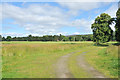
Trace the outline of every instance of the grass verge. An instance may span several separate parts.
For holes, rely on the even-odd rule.
[[[100,47],[103,49],[96,51],[98,52],[93,52],[93,51],[89,53],[86,55],[86,59],[90,65],[91,64],[93,67],[94,65],[94,69],[95,68],[106,76],[106,77],[111,78],[118,78],[118,47],[116,46],[110,45],[107,47]]]

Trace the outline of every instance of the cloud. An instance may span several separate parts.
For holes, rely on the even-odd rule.
[[[64,8],[68,8],[69,9],[68,13],[73,15],[75,16],[79,15],[77,14],[83,11],[88,11],[102,7],[106,7],[105,6],[110,4],[110,2],[94,2],[96,1],[91,2],[87,1],[89,2],[58,2],[58,4],[59,4]]]
[[[9,36],[14,37],[14,36],[19,37],[21,36],[22,37],[30,35],[28,33],[28,35],[25,33],[19,33],[13,32],[9,32],[7,33],[0,33],[0,35],[4,36],[5,37]]]
[[[120,0],[55,0],[55,2],[118,2]]]
[[[66,20],[68,16],[64,15],[64,13],[60,8],[53,6],[47,5],[49,4],[42,5],[38,5],[34,4],[29,6],[26,8],[22,8],[18,7],[8,4],[3,4],[3,17],[4,19],[9,18],[11,18],[15,20],[14,24],[18,24],[20,26],[26,28],[24,29],[33,33],[46,34],[50,34],[48,33],[52,34],[53,32],[53,34],[57,32],[59,32],[59,28],[65,25],[66,25],[67,21],[66,23],[67,20]]]
[[[90,22],[84,19],[79,19],[71,21],[69,21],[69,18],[72,16],[70,15],[66,12],[64,12],[61,8],[49,5],[50,4],[43,4],[39,5],[35,4],[30,5],[27,7],[23,8],[19,7],[9,4],[3,4],[3,18],[5,19],[10,18],[14,20],[14,21],[16,21],[11,24],[16,24],[20,26],[21,27],[25,28],[26,31],[28,31],[33,34],[34,32],[34,34],[45,35],[49,34],[50,35],[62,33],[63,34],[67,34],[64,32],[60,31],[60,28],[66,26],[70,26],[78,28],[83,27],[80,29],[86,30],[90,28],[87,28],[91,26],[87,26],[91,23]],[[14,34],[16,33],[13,33],[10,35]]]
[[[79,3],[73,2],[60,2],[59,4],[64,7],[66,7],[72,10],[90,10],[96,8],[100,7],[99,6],[99,3],[95,2],[77,2]]]
[[[104,12],[107,13],[112,17],[116,17],[116,13],[118,9],[118,6],[119,5],[115,4],[113,5],[108,9]]]
[[[91,33],[91,25],[93,22],[93,20],[80,19],[75,19],[77,20],[73,21],[71,25],[78,28],[78,30],[82,32]]]
[[[76,32],[72,34],[78,35],[81,33],[78,32]]]
[[[95,8],[99,8],[97,7],[102,4],[98,3],[92,3],[88,4],[89,2],[87,3],[59,3],[62,7],[62,8],[57,6],[53,6],[46,3],[42,4],[33,4],[29,5],[26,7],[18,7],[14,5],[10,4],[4,4],[2,5],[3,9],[3,16],[2,14],[3,19],[9,19],[9,18],[14,20],[15,21],[11,24],[16,24],[25,29],[25,30],[30,33],[22,33],[12,32],[4,33],[4,35],[21,36],[25,36],[30,34],[38,36],[45,35],[63,34],[67,35],[70,32],[65,32],[61,31],[61,28],[64,27],[73,27],[77,28],[78,31],[75,32],[82,33],[91,33],[91,25],[93,22],[93,20],[88,20],[84,18],[80,19],[70,20],[71,17],[76,16],[77,16],[78,12],[78,11],[83,10],[90,10]],[[114,8],[116,8],[115,5],[113,6],[107,10],[105,11],[108,13],[109,13],[114,16],[115,11]],[[66,7],[70,9],[68,11],[64,11],[63,7],[64,8],[66,8]]]
[[[118,9],[118,6],[115,4],[113,5],[108,9],[104,12],[108,14],[113,18],[114,17],[115,18],[116,17],[116,13]],[[115,23],[109,26],[111,27],[114,32],[115,30]]]

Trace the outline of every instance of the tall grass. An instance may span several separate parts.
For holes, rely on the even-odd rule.
[[[82,44],[84,43],[78,44],[72,44],[74,43],[70,44],[69,43],[65,44],[49,44],[41,43],[43,44],[38,43],[28,44],[30,43],[26,44],[14,44],[10,43],[12,44],[3,44],[2,49],[3,65],[3,78],[51,78],[55,77],[54,70],[54,65],[59,57],[69,53],[77,50],[81,48],[81,47],[88,46],[91,44]]]

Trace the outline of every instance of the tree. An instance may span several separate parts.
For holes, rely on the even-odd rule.
[[[2,37],[2,41],[6,41],[5,37]]]
[[[75,41],[75,37],[74,36],[70,36],[69,39],[71,41]]]
[[[62,41],[64,38],[64,36],[60,34],[59,39],[59,41]]]
[[[2,41],[2,36],[0,34],[0,41]]]
[[[120,43],[120,7],[116,13],[116,18],[117,16],[116,20],[115,31],[115,35],[116,41],[119,41]]]
[[[93,41],[97,43],[98,44],[108,42],[112,39],[113,30],[110,28],[110,24],[112,24],[111,17],[107,14],[106,13],[102,13],[101,15],[97,17],[92,25],[92,27],[91,27],[93,31]]]
[[[59,36],[58,35],[54,35],[53,37],[53,41],[58,41]]]
[[[28,35],[28,41],[32,41],[32,35]]]
[[[69,41],[69,37],[67,37],[65,36],[63,40],[64,41]]]
[[[12,39],[11,36],[7,36],[6,40],[9,41],[13,40]]]

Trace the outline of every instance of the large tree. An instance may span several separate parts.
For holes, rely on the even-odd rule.
[[[119,8],[116,14],[116,18],[117,16],[116,21],[115,30],[115,34],[116,40],[120,42],[120,8]]]
[[[112,38],[113,31],[110,26],[110,25],[112,22],[111,23],[111,18],[108,14],[104,13],[101,14],[101,15],[97,17],[92,25],[92,27],[91,27],[93,31],[93,41],[97,43],[97,44],[102,43],[104,43],[110,41]]]

